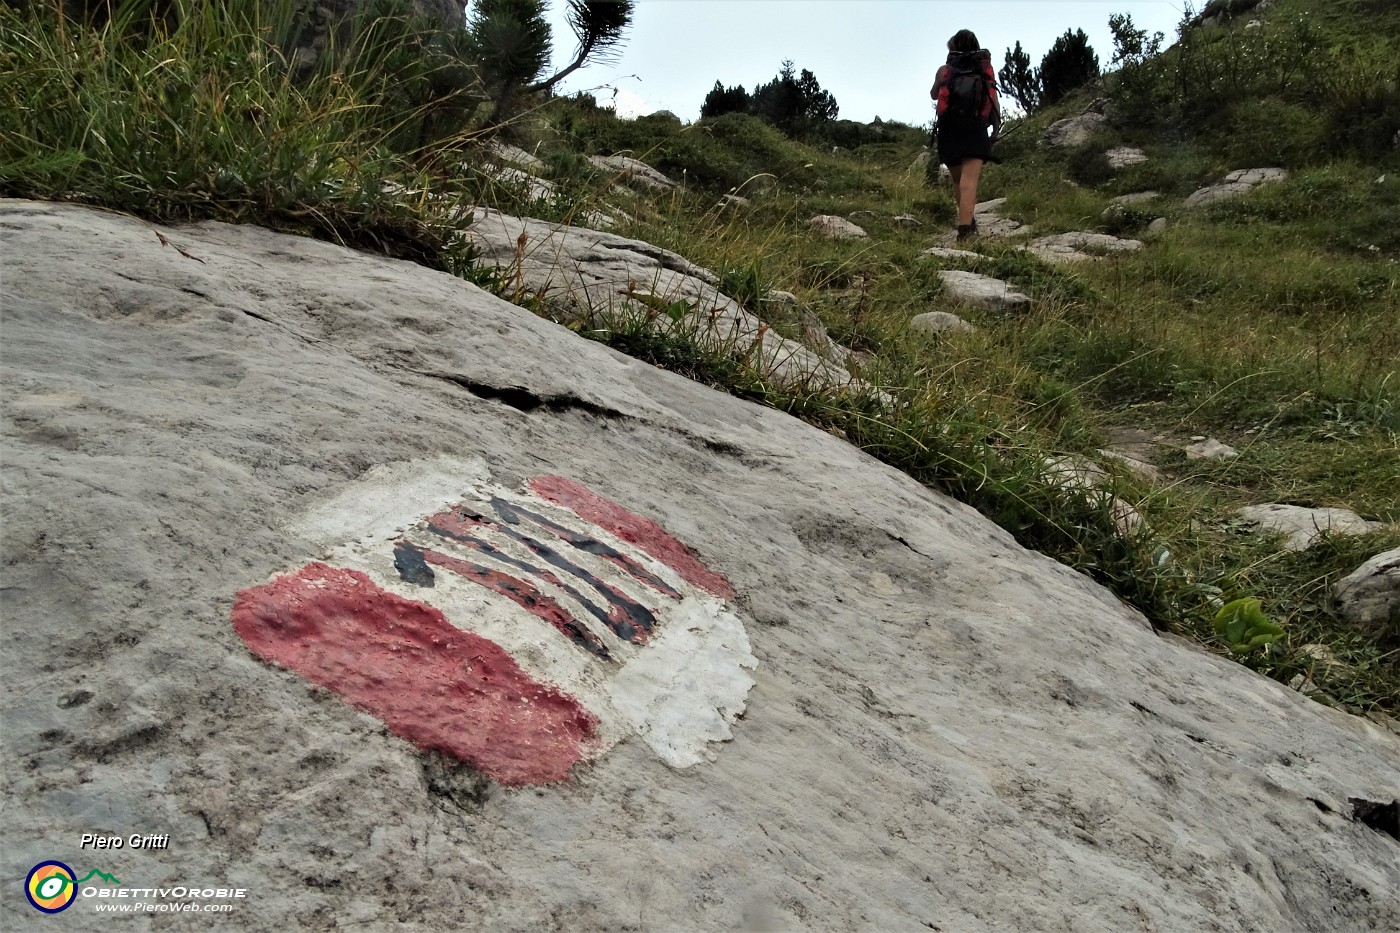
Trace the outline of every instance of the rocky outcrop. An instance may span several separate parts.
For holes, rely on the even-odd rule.
[[[347,42],[350,38],[348,24],[356,14],[370,5],[366,0],[296,0],[293,15],[300,24],[291,54],[291,63],[298,69],[308,70],[316,65],[327,48]],[[433,17],[449,29],[462,27],[465,22],[465,6],[452,0],[409,0],[408,5],[413,11]]]
[[[158,228],[118,213],[0,201],[3,309],[4,569],[5,875],[14,881],[45,859],[112,874],[126,891],[174,884],[246,888],[232,921],[239,929],[767,929],[1124,930],[1380,930],[1400,927],[1397,843],[1358,818],[1352,801],[1393,800],[1400,741],[1373,724],[1329,709],[1231,662],[1154,635],[1143,618],[1085,577],[1022,547],[979,515],[804,422],[628,358],[448,275],[319,242],[224,224]],[[167,849],[80,850],[82,833],[170,835]],[[0,928],[32,929],[37,915],[22,897],[0,898]],[[79,897],[63,926],[100,930],[95,897]]]
[[[1376,555],[1334,585],[1333,592],[1337,613],[1365,634],[1378,641],[1400,640],[1400,548],[1395,548]]]
[[[1230,173],[1219,183],[1199,189],[1186,199],[1185,205],[1190,208],[1200,207],[1224,200],[1232,199],[1246,193],[1259,185],[1281,181],[1288,177],[1287,171],[1280,168],[1239,169]]]
[[[495,265],[520,293],[548,306],[555,320],[572,323],[598,316],[605,320],[640,314],[661,326],[686,329],[705,345],[758,363],[774,380],[787,385],[814,384],[831,386],[852,384],[850,374],[796,342],[785,339],[719,289],[717,276],[676,254],[644,242],[587,229],[510,216],[485,208],[478,210],[470,235],[484,262]]]
[[[1105,115],[1099,112],[1089,111],[1079,115],[1053,122],[1042,137],[1042,145],[1054,148],[1065,148],[1081,145],[1089,141],[1104,125],[1106,121]]]
[[[997,198],[978,203],[975,207],[974,216],[978,226],[978,232],[980,236],[997,238],[1025,236],[1031,234],[1031,228],[1012,219],[1003,217],[1000,213],[1006,202],[1006,198]]]
[[[1261,531],[1284,535],[1284,549],[1291,551],[1304,550],[1321,539],[1324,534],[1353,535],[1366,533],[1385,527],[1382,523],[1367,521],[1350,510],[1337,508],[1314,508],[1274,503],[1243,507],[1238,513],[1242,518],[1257,525]]]

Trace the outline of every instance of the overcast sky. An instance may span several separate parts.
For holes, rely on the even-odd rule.
[[[1170,44],[1182,14],[1184,0],[637,0],[633,23],[616,64],[588,66],[562,84],[562,93],[590,90],[603,102],[615,99],[623,116],[668,109],[687,121],[697,120],[702,101],[717,80],[751,90],[775,77],[784,59],[792,60],[797,70],[809,69],[838,102],[841,118],[868,122],[877,117],[922,126],[932,115],[928,92],[936,68],[946,59],[946,40],[959,29],[972,28],[1000,72],[1005,52],[1019,40],[1034,65],[1065,30],[1083,28],[1104,67],[1114,50],[1107,22],[1111,13],[1130,13],[1139,28],[1163,32]],[[562,16],[564,0],[550,2],[558,64],[567,60],[576,43]]]

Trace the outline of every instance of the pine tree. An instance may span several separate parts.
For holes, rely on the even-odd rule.
[[[1038,109],[1041,103],[1041,78],[1039,70],[1031,67],[1029,57],[1018,40],[1014,49],[1007,49],[1002,71],[999,76],[999,90],[1007,96],[1016,101],[1028,112],[1033,112]]]
[[[726,88],[717,80],[714,87],[707,95],[702,105],[700,113],[702,118],[714,117],[728,113],[744,113],[749,111],[752,104],[751,96],[742,85]]]
[[[1059,37],[1042,59],[1039,71],[1043,106],[1053,105],[1068,94],[1097,78],[1100,73],[1098,57],[1089,44],[1087,34],[1081,29],[1072,32],[1068,31]]]

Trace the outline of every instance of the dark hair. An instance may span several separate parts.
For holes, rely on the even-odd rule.
[[[980,50],[981,46],[976,36],[971,30],[963,29],[956,33],[948,42],[948,50],[954,52],[975,52]]]

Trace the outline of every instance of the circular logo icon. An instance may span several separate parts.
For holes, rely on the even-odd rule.
[[[70,907],[77,894],[74,871],[64,863],[56,861],[44,861],[33,867],[26,878],[26,895],[30,904],[39,911],[52,914],[60,912]]]

